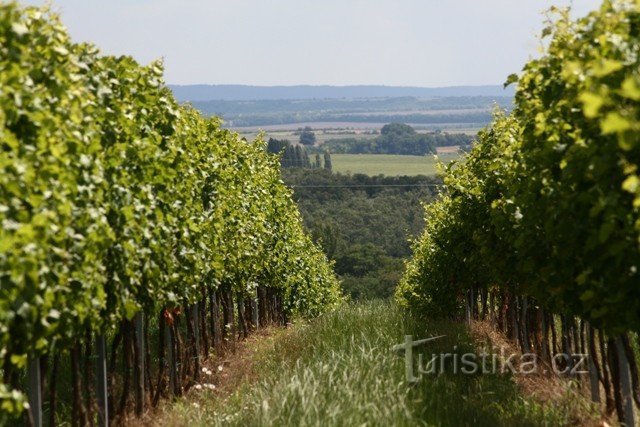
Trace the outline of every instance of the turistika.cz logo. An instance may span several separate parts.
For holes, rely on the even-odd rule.
[[[484,351],[480,353],[468,352],[459,352],[458,347],[454,345],[452,352],[440,353],[432,353],[425,359],[425,353],[416,351],[416,347],[444,338],[445,334],[415,341],[411,335],[406,335],[404,343],[393,346],[392,350],[404,354],[406,378],[409,383],[416,383],[425,375],[436,375],[446,373],[469,375],[507,373],[518,375],[530,375],[552,371],[557,374],[574,376],[588,373],[588,355],[580,353],[559,353],[552,356],[550,365],[542,362],[539,356],[534,353],[517,353],[509,352],[503,347],[494,347],[491,352]]]

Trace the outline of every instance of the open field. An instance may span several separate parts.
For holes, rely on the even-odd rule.
[[[332,154],[333,171],[343,173],[361,173],[369,175],[377,175],[381,174],[391,176],[396,176],[405,175],[409,176],[418,175],[433,175],[437,173],[437,165],[438,161],[432,156],[387,155],[377,154]],[[438,156],[439,161],[448,162],[456,159],[461,156],[456,153],[443,153]]]
[[[243,127],[229,127],[244,136],[255,136],[262,130],[270,137],[288,139],[296,142],[298,138],[295,134],[296,130],[308,126],[314,130],[319,141],[328,139],[366,136],[367,132],[378,131],[389,122],[371,123],[343,122],[336,123],[322,122],[308,122],[304,123],[276,125]],[[483,126],[479,124],[476,125],[467,123],[453,123],[433,125],[406,123],[413,127],[420,133],[432,132],[436,130],[451,133],[457,133],[476,134]]]
[[[306,122],[286,124],[280,124],[253,126],[245,126],[241,127],[231,126],[239,132],[256,133],[261,130],[271,133],[280,131],[291,132],[304,127],[310,127],[316,131],[327,129],[344,129],[364,131],[371,130],[378,130],[386,124],[393,122],[398,122],[405,123],[417,129],[423,129],[428,131],[439,130],[451,132],[460,132],[460,129],[471,129],[478,130],[483,127],[483,124],[466,123],[462,122],[454,122],[430,124],[415,123],[400,119],[396,120],[390,120],[378,122],[354,122],[350,121],[340,122]]]
[[[377,137],[372,131],[379,131],[384,124],[377,124],[377,126],[362,128],[355,127],[343,128],[318,128],[315,123],[310,125],[314,130],[317,141],[316,145],[319,146],[329,140],[336,139],[354,138],[361,139],[369,139]],[[265,140],[272,138],[282,140],[288,140],[293,143],[299,142],[299,135],[295,134],[298,127],[287,130],[280,128],[273,130],[262,129],[265,133]],[[442,132],[475,135],[481,129],[478,127],[462,127],[458,128],[442,128]],[[239,128],[233,130],[239,133],[240,135],[248,140],[253,140],[259,134],[260,130]],[[419,133],[426,133],[431,132],[434,130],[416,126],[414,128]]]
[[[377,137],[378,135],[366,132],[380,129],[380,127],[368,129],[319,129],[313,128],[317,139],[316,145],[323,145],[327,140],[336,139],[349,138],[368,139]],[[282,140],[288,140],[293,143],[297,143],[299,140],[299,135],[295,134],[297,128],[289,130],[278,129],[280,130],[265,131],[265,139],[267,140],[271,138]],[[254,139],[258,135],[258,131],[253,130],[249,131],[238,129],[234,129],[242,136],[250,140]]]

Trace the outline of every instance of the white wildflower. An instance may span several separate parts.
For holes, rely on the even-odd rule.
[[[515,210],[514,216],[517,221],[519,221],[523,218],[523,214],[521,212],[519,207]]]

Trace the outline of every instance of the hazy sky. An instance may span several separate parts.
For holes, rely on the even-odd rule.
[[[177,84],[203,83],[214,84],[234,83],[264,85],[321,84],[376,84],[414,86],[439,86],[502,83],[508,74],[519,71],[527,58],[536,54],[538,43],[536,36],[543,27],[543,11],[553,4],[568,5],[568,0],[148,0],[52,0],[53,8],[60,12],[73,37],[79,41],[92,41],[108,54],[130,54],[143,63],[164,56],[167,82]],[[573,0],[574,15],[581,16],[600,5],[600,0]],[[44,4],[43,0],[25,0],[21,3]]]

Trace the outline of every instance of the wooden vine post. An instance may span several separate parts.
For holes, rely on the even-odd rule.
[[[175,395],[177,392],[177,382],[176,363],[175,346],[174,339],[172,331],[172,325],[167,324],[165,328],[165,341],[167,348],[167,364],[169,375],[169,390],[170,394]]]
[[[599,373],[595,343],[594,330],[590,323],[588,326],[588,335],[587,339],[588,351],[589,377],[590,382],[591,400],[596,403],[600,403],[600,388],[599,379],[600,375]]]
[[[41,377],[39,358],[35,357],[30,357],[28,363],[28,386],[29,393],[28,393],[32,422],[35,427],[42,427],[42,400]]]
[[[193,324],[194,356],[194,378],[196,381],[199,379],[200,371],[200,339],[199,304],[195,302],[191,307],[192,320]]]
[[[135,392],[136,414],[139,418],[144,413],[145,386],[145,365],[145,357],[144,320],[144,316],[143,312],[138,312],[135,316],[136,347],[135,348]]]
[[[98,408],[98,426],[103,427],[107,427],[110,421],[109,416],[108,399],[107,376],[106,340],[104,335],[98,335],[96,338],[96,352],[97,356],[96,363],[96,393]]]
[[[622,400],[621,404],[622,408],[623,416],[621,421],[628,427],[636,425],[635,403],[634,402],[631,376],[630,372],[629,363],[621,337],[617,337],[615,341],[616,351],[618,358],[617,362],[618,366],[620,394]]]
[[[256,329],[260,327],[259,320],[258,304],[259,294],[259,288],[257,288],[255,292],[255,296],[251,299],[252,311],[251,310],[253,323],[255,325]]]

